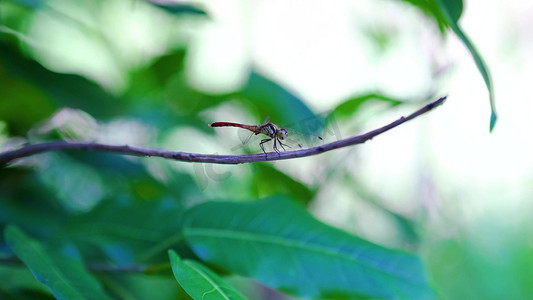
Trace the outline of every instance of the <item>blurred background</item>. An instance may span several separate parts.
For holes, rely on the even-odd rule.
[[[489,133],[489,94],[469,52],[456,36],[410,1],[384,0],[292,1],[192,1],[189,6],[170,6],[161,1],[108,0],[104,1],[22,0],[0,2],[0,141],[3,151],[31,142],[61,139],[152,147],[199,153],[236,154],[260,151],[257,140],[243,147],[244,134],[236,128],[214,130],[206,125],[217,120],[259,124],[267,117],[282,126],[318,116],[329,121],[325,126],[327,141],[364,133],[418,109],[427,101],[448,94],[448,101],[440,108],[363,144],[307,158],[265,163],[230,166],[185,163],[146,158],[142,159],[99,153],[51,153],[25,159],[2,171],[2,195],[17,195],[49,207],[38,199],[51,195],[53,208],[61,207],[58,218],[90,212],[105,201],[175,199],[184,207],[215,199],[246,200],[282,193],[304,204],[318,219],[384,246],[422,253],[430,278],[439,296],[445,299],[525,299],[533,296],[533,222],[530,214],[533,207],[533,139],[531,135],[533,105],[527,87],[532,75],[533,31],[533,3],[529,1],[465,1],[460,24],[484,58],[493,76],[499,119],[493,133]],[[32,228],[35,216],[21,213],[24,204],[2,201],[1,223],[16,220],[42,236],[49,234],[49,227]],[[242,289],[258,289],[245,282]],[[55,223],[49,214],[45,222]]]

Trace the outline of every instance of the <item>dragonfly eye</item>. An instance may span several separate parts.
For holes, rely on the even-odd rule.
[[[278,138],[283,139],[281,140],[285,139],[288,135],[288,133],[286,129],[282,128],[281,128],[278,134]]]

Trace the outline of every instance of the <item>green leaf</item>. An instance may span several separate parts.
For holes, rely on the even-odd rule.
[[[494,129],[497,119],[492,79],[488,67],[481,56],[478,51],[464,33],[458,23],[462,10],[463,5],[461,0],[435,0],[442,12],[449,25],[458,37],[460,38],[471,54],[483,78],[489,93],[489,98],[491,110],[490,125],[490,132]]]
[[[448,26],[447,22],[442,15],[439,8],[434,0],[429,1],[427,0],[401,0],[407,2],[411,4],[416,7],[429,16],[433,18],[436,22],[441,32],[444,33],[444,29]]]
[[[157,97],[154,97],[154,90],[157,89],[162,91],[173,76],[180,75],[184,69],[186,53],[187,53],[186,48],[179,48],[156,58],[151,64],[143,67],[140,67],[130,72],[130,84],[127,93],[131,98],[140,97],[149,97],[156,98],[152,100],[160,105],[164,102],[164,93],[156,93]]]
[[[187,293],[194,299],[200,299],[205,300],[214,299],[222,299],[226,300],[231,299],[245,299],[241,294],[211,270],[200,263],[192,260],[181,260],[179,256],[173,251],[169,249],[169,256],[175,278]]]
[[[34,293],[39,293],[43,295],[48,295],[52,299],[52,295],[47,287],[40,283],[33,275],[30,270],[23,265],[17,266],[10,266],[5,264],[0,266],[0,278],[3,278],[0,281],[0,291],[4,291],[11,294],[19,294],[24,291]],[[0,294],[0,299],[4,299],[1,293]],[[5,299],[10,299],[13,297],[7,298]]]
[[[64,226],[65,222],[69,215],[56,201],[57,192],[49,189],[42,182],[39,175],[27,168],[2,168],[0,172],[0,226],[4,226],[11,223],[19,225],[29,231],[34,235],[41,237],[50,237],[56,235],[57,231]]]
[[[420,258],[414,255],[384,248],[319,222],[298,206],[285,198],[275,197],[250,203],[210,202],[196,206],[186,213],[183,232],[186,240],[197,256],[208,263],[237,274],[252,277],[272,287],[303,297],[369,297],[423,299],[433,298],[433,293],[428,284]]]
[[[22,6],[32,9],[37,9],[42,7],[45,1],[43,0],[16,0],[14,2]]]
[[[8,123],[8,128],[12,135],[26,135],[34,124],[47,118],[55,111],[57,107],[38,86],[23,79],[9,76],[8,71],[5,67],[5,58],[2,54],[1,45],[0,46],[0,82],[2,82],[2,87],[0,90],[0,98],[5,100],[0,102],[0,119]]]
[[[43,246],[36,240],[29,237],[19,229],[13,226],[8,226],[5,230],[4,234],[7,243],[12,250],[28,267],[37,279],[49,288],[57,299],[108,299],[100,285],[87,271],[81,261],[55,253],[50,252],[45,250]]]
[[[302,121],[307,121],[311,120],[313,124],[324,125],[324,121],[321,116],[317,116],[305,103],[301,98],[286,88],[254,71],[252,71],[246,84],[239,90],[223,94],[206,94],[193,88],[188,85],[183,76],[173,76],[168,81],[165,90],[165,97],[174,102],[174,108],[182,114],[194,115],[203,110],[212,107],[229,100],[234,99],[240,100],[245,107],[253,107],[260,116],[258,123],[262,122],[266,117],[270,117],[272,122],[282,126],[298,124]],[[313,128],[318,132],[323,128]],[[207,128],[204,124],[203,128]]]
[[[404,102],[378,93],[368,93],[353,97],[345,101],[340,104],[334,109],[332,113],[337,117],[344,118],[353,116],[359,109],[362,105],[368,102],[373,101],[378,101],[388,103],[391,107],[396,106]]]
[[[82,250],[85,257],[97,259],[101,257],[106,257],[110,264],[129,265],[149,261],[160,262],[166,260],[166,250],[180,242],[182,238],[179,232],[182,220],[183,210],[178,202],[170,198],[166,198],[144,202],[138,202],[121,198],[104,201],[88,213],[74,217],[65,225],[64,233]],[[145,185],[144,190],[148,189]]]
[[[142,273],[132,272],[110,272],[103,274],[99,274],[109,291],[110,295],[114,296],[114,299],[131,300],[139,300],[143,299],[156,300],[162,300],[175,299],[186,300],[191,298],[176,284],[176,280],[167,272],[155,274],[151,272]],[[165,258],[168,262],[168,258],[165,254]],[[169,267],[165,265],[165,270]]]
[[[263,163],[254,164],[254,178],[251,183],[259,196],[269,196],[275,194],[282,194],[290,196],[299,202],[305,205],[313,198],[315,191],[311,189],[306,185],[294,179],[283,172],[277,169],[270,164]]]
[[[462,14],[463,8],[463,4],[462,0],[436,0],[438,5],[442,11],[443,11],[446,18],[450,18],[446,21],[450,22],[450,21],[456,24],[459,20]]]
[[[204,10],[192,5],[188,4],[182,4],[170,1],[154,0],[145,0],[145,1],[170,13],[176,15],[182,15],[187,14],[207,16],[207,14]]]
[[[288,89],[269,79],[253,71],[252,70],[247,85],[241,91],[237,92],[237,95],[248,99],[259,108],[260,113],[265,117],[270,116],[272,122],[280,125],[284,125],[294,123],[311,118],[319,118],[305,103],[302,99]]]
[[[113,117],[124,112],[127,103],[109,94],[101,87],[95,83],[81,76],[75,75],[56,73],[45,68],[37,62],[27,59],[20,53],[0,42],[0,54],[1,62],[4,66],[7,76],[12,78],[23,79],[29,83],[40,89],[39,93],[43,93],[50,99],[52,103],[60,107],[65,106],[80,109],[88,113],[95,118],[104,119]],[[49,112],[52,109],[50,104],[47,104],[41,108]],[[44,104],[44,100],[41,100],[32,106]],[[17,116],[24,116],[18,112]],[[28,97],[33,94],[24,95]]]

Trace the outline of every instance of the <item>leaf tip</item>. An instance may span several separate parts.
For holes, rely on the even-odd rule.
[[[179,257],[176,252],[172,249],[170,249],[166,252],[168,252],[168,255],[170,260],[179,258]]]
[[[489,132],[492,133],[497,121],[497,116],[495,112],[493,110],[491,113],[490,123],[490,127]]]

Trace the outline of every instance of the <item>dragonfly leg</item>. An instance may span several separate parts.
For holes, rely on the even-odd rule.
[[[264,148],[263,144],[273,139],[271,138],[267,139],[265,139],[261,140],[260,144],[259,144],[263,152],[266,154],[266,152]]]
[[[279,156],[280,154],[280,152],[278,148],[277,149],[277,144],[278,142],[279,144],[283,150],[283,151],[287,151],[284,146],[289,147],[289,148],[291,147],[287,145],[282,143],[280,139],[276,138],[274,140],[274,149],[278,154]],[[277,140],[277,143],[276,142]]]
[[[277,144],[278,138],[274,138],[274,141],[273,148],[278,154],[279,156],[280,152],[278,148],[277,149]]]
[[[284,151],[288,151],[284,148],[284,146],[290,148],[292,148],[290,146],[281,142],[282,141],[278,139],[278,141],[280,145],[283,149]]]

